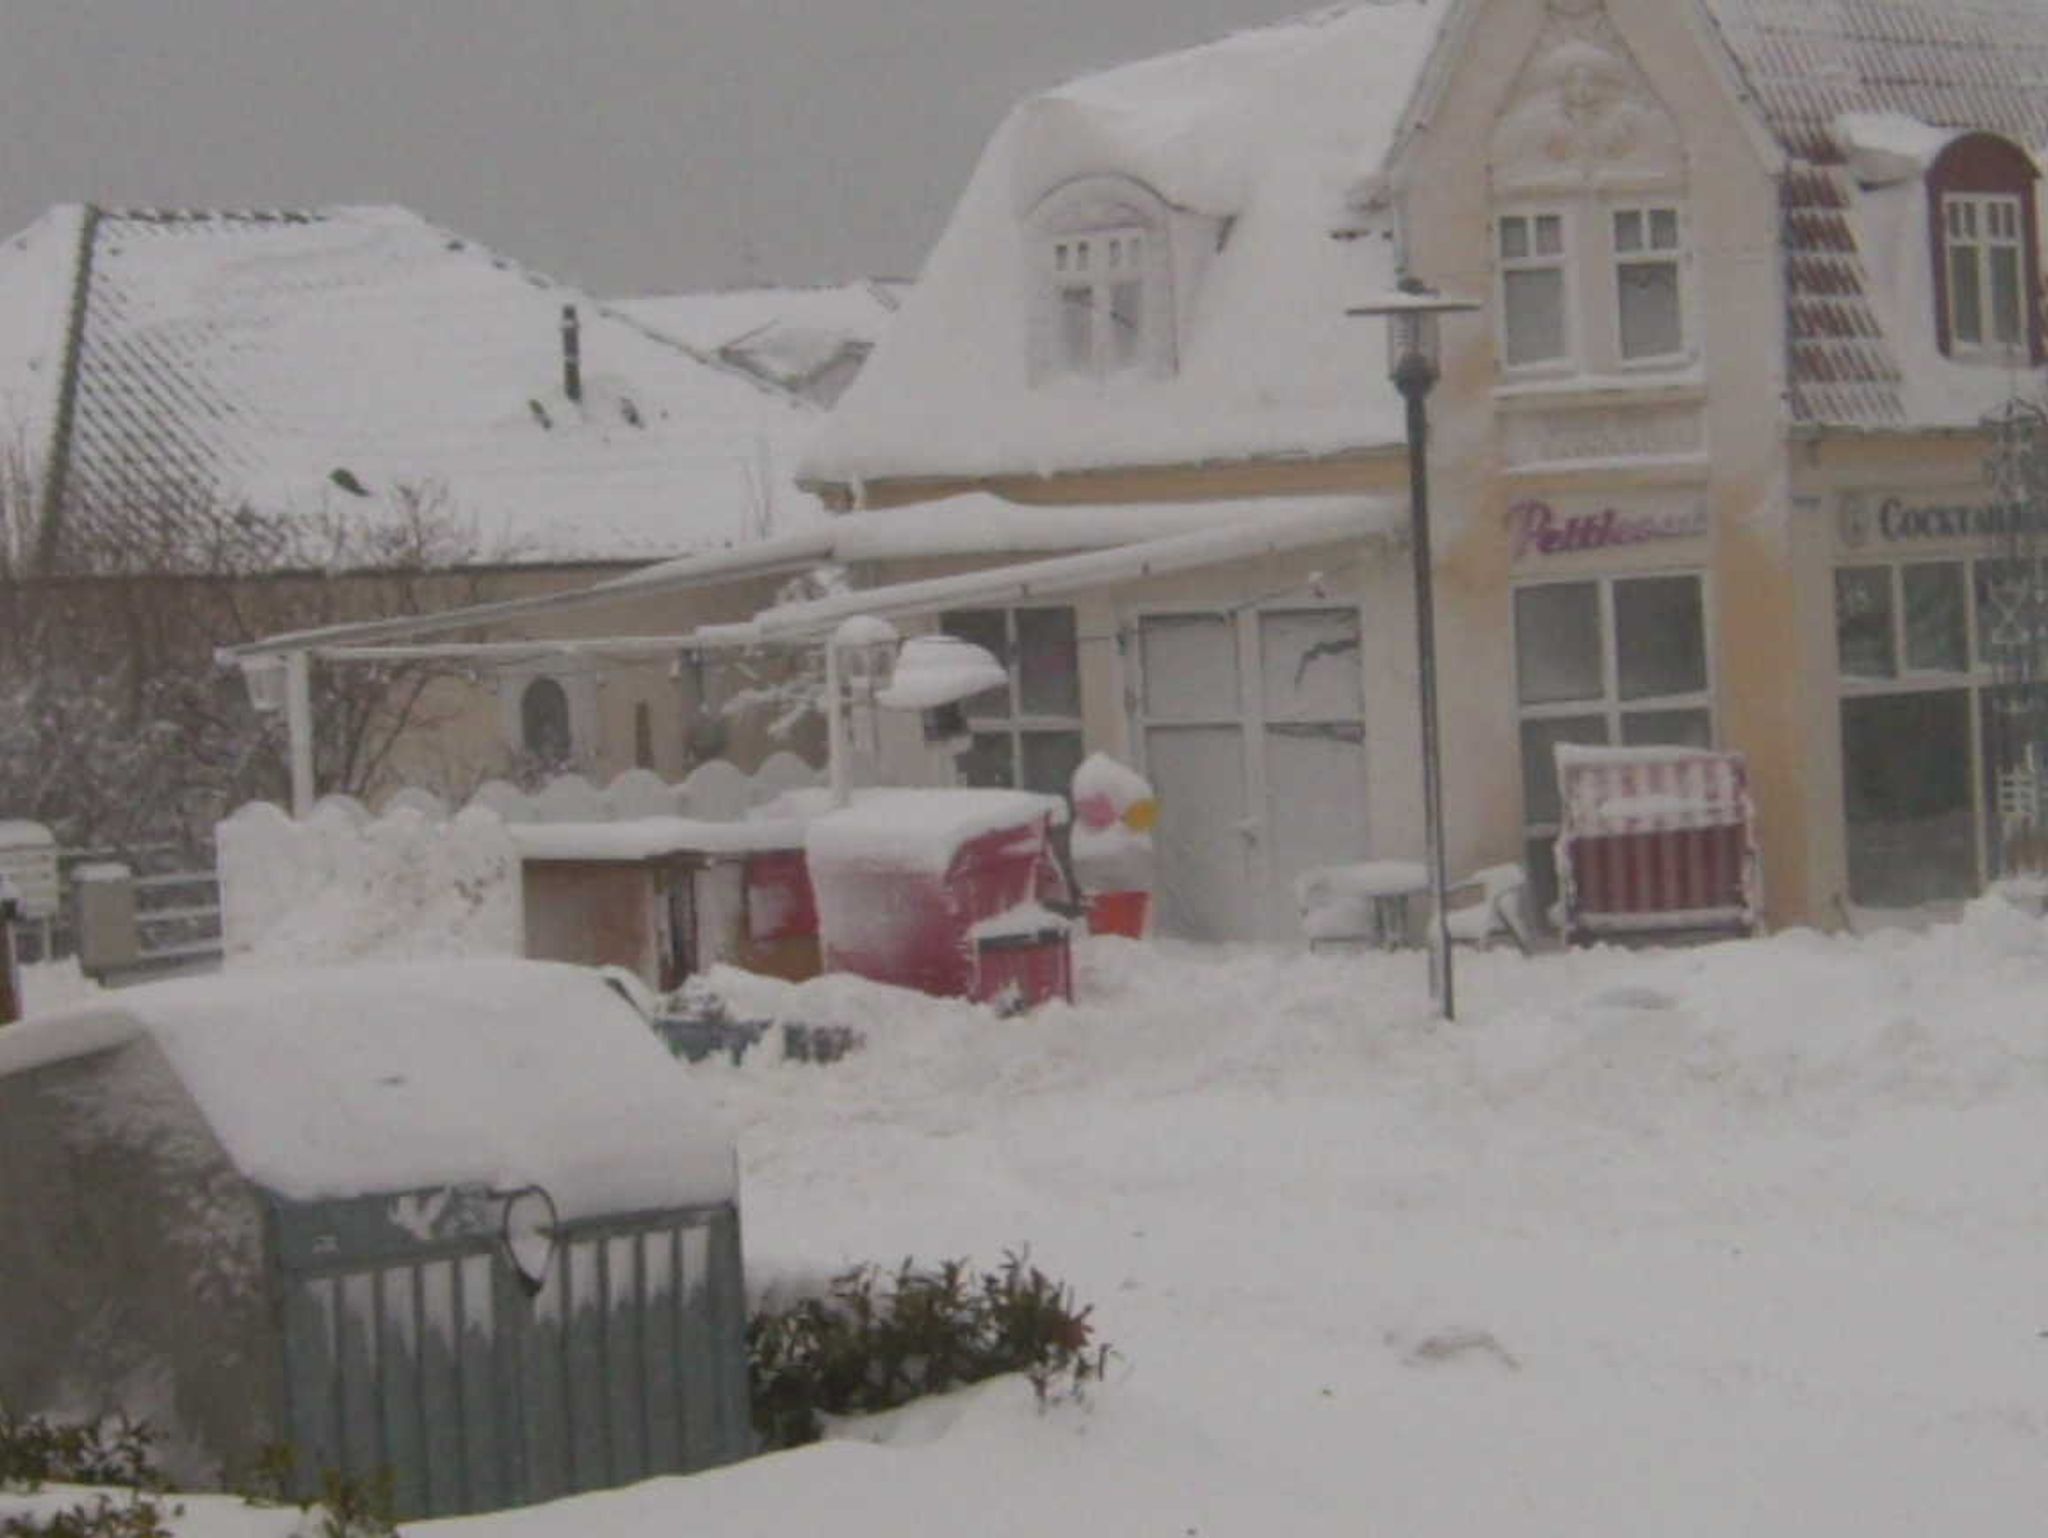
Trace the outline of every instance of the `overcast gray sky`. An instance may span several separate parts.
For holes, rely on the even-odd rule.
[[[1303,0],[69,0],[0,0],[0,229],[11,234],[56,201],[185,206],[307,206],[346,201],[396,201],[534,267],[610,296],[716,287],[749,280],[803,282],[915,271],[998,118],[1017,97],[1090,68],[1138,58],[1311,7]]]

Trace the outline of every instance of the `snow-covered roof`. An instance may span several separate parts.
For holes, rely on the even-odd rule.
[[[1377,322],[1339,323],[1347,302],[1391,287],[1394,245],[1370,195],[1441,37],[1462,35],[1446,21],[1471,0],[1366,0],[1089,77],[1023,101],[995,134],[900,318],[800,462],[806,480],[859,491],[863,482],[1328,455],[1398,442],[1398,404],[1382,376]],[[1722,41],[1747,106],[1785,152],[1787,323],[1793,414],[1803,420],[1875,425],[1966,425],[2013,388],[2007,370],[1948,362],[1934,344],[1927,241],[1885,192],[1861,185],[1854,167],[1966,128],[1994,131],[2029,149],[2048,144],[2048,7],[2035,0],[1692,0]],[[1032,217],[1043,199],[1088,177],[1122,177],[1150,189],[1174,238],[1171,363],[1101,379],[1033,376],[1035,258]],[[1329,237],[1345,225],[1364,233],[1347,243]]]
[[[901,280],[871,279],[830,287],[741,289],[703,293],[653,296],[614,301],[612,307],[654,331],[825,407],[835,403],[890,324],[910,284]]]
[[[0,1033],[0,1077],[148,1039],[160,1050],[238,1170],[277,1196],[303,1201],[475,1184],[506,1191],[538,1183],[564,1217],[728,1202],[737,1190],[734,1148],[641,1017],[589,969],[528,961],[462,961],[230,974],[127,989],[66,1012],[32,1018]]]
[[[995,134],[927,265],[883,344],[820,430],[800,466],[807,480],[837,483],[925,475],[1040,474],[1075,468],[1330,454],[1401,441],[1400,404],[1385,376],[1381,322],[1344,319],[1346,305],[1392,287],[1392,245],[1385,239],[1334,240],[1332,232],[1356,223],[1355,192],[1381,165],[1452,0],[1354,4],[1083,79],[1023,102]],[[1045,196],[1090,174],[1138,180],[1165,204],[1174,250],[1174,366],[1166,374],[1032,381],[1031,344],[1035,252],[1027,218]]]
[[[379,518],[410,488],[441,496],[456,521],[474,534],[477,559],[529,562],[655,558],[737,542],[815,510],[787,479],[795,444],[814,418],[806,403],[751,374],[680,344],[398,207],[344,207],[307,212],[207,213],[55,210],[0,249],[0,412],[38,457],[50,443],[75,295],[85,291],[65,509],[162,506],[165,497],[202,497],[219,507]],[[583,398],[565,394],[563,316],[577,311]]]
[[[1788,351],[1793,412],[1801,420],[1857,426],[1972,425],[2014,390],[2007,370],[1952,364],[1935,347],[1926,217],[1919,181],[1897,181],[1898,160],[1926,159],[1958,130],[1992,131],[2033,152],[2048,142],[2048,6],[2025,0],[1701,0],[1724,40],[1759,115],[1791,159],[1784,183]]]

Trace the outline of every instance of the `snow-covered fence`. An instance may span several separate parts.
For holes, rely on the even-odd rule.
[[[507,824],[609,824],[659,817],[732,822],[789,790],[819,783],[817,772],[787,753],[775,755],[751,775],[724,761],[706,763],[677,785],[642,770],[627,771],[602,788],[575,774],[560,776],[531,793],[503,781],[486,782],[457,813],[429,793],[404,789],[387,800],[379,814],[348,797],[324,797],[308,818],[295,820],[268,802],[244,806],[217,829],[225,949],[230,966],[441,955],[518,955],[524,947],[519,856]]]

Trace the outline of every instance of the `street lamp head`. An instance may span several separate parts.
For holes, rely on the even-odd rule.
[[[1412,278],[1403,278],[1397,291],[1346,308],[1349,315],[1384,318],[1387,328],[1389,377],[1404,396],[1426,395],[1438,378],[1440,351],[1438,321],[1442,314],[1470,312],[1479,308],[1477,302],[1438,294]]]

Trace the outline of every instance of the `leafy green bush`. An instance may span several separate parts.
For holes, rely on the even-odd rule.
[[[320,1471],[321,1495],[315,1500],[297,1500],[290,1493],[297,1485],[298,1454],[293,1444],[285,1442],[264,1445],[248,1470],[225,1481],[251,1505],[297,1505],[302,1514],[317,1515],[313,1528],[302,1523],[298,1533],[316,1538],[385,1538],[397,1532],[394,1516],[394,1478],[388,1467],[368,1476],[349,1475],[330,1468]]]
[[[804,1299],[783,1310],[758,1312],[749,1320],[747,1339],[754,1426],[766,1449],[785,1448],[816,1441],[823,1432],[823,1416],[878,1413],[918,1398],[1016,1371],[1026,1375],[1042,1405],[1060,1397],[1077,1397],[1087,1383],[1100,1378],[1112,1351],[1093,1341],[1089,1307],[1076,1307],[1071,1289],[1046,1277],[1024,1254],[1006,1252],[1002,1266],[974,1277],[964,1260],[922,1270],[906,1259],[891,1276],[872,1264],[833,1277],[826,1296]]]
[[[127,1491],[125,1499],[101,1492],[49,1515],[0,1517],[0,1538],[174,1538],[166,1521],[180,1510],[154,1499],[169,1488],[153,1457],[158,1434],[145,1424],[114,1417],[90,1423],[53,1422],[39,1417],[15,1417],[0,1409],[0,1491],[32,1492],[48,1482],[113,1487]],[[392,1483],[388,1472],[366,1479],[324,1470],[319,1501],[294,1503],[316,1524],[299,1528],[315,1538],[384,1538],[396,1532],[392,1519]],[[265,1449],[239,1491],[254,1504],[284,1504],[296,1457],[288,1445]]]
[[[90,1423],[55,1423],[39,1417],[17,1417],[0,1409],[0,1488],[34,1488],[49,1481],[151,1490],[166,1489],[166,1482],[155,1466],[153,1448],[159,1437],[148,1425],[111,1417]]]
[[[44,1516],[19,1515],[0,1518],[0,1538],[173,1538],[165,1520],[172,1514],[154,1497],[168,1487],[151,1452],[158,1437],[147,1425],[116,1418],[87,1423],[54,1423],[38,1417],[18,1417],[0,1410],[0,1490],[32,1491],[49,1482],[121,1487],[129,1493],[123,1500],[102,1493]]]

